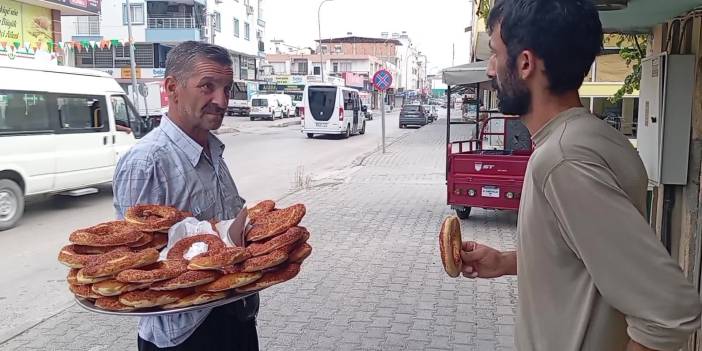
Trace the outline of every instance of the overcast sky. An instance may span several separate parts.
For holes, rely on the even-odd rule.
[[[357,36],[380,37],[380,33],[385,31],[390,33],[406,31],[416,47],[428,56],[430,73],[452,65],[452,45],[455,44],[455,65],[467,63],[469,55],[469,34],[464,32],[465,27],[470,26],[472,0],[438,0],[422,1],[400,0],[335,0],[324,3],[321,9],[321,32],[323,38],[346,36],[348,31]],[[321,0],[264,0],[264,14],[267,40],[282,39],[287,44],[301,47],[314,46],[318,37],[317,12]]]

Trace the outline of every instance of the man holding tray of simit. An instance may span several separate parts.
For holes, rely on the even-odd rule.
[[[240,196],[223,158],[224,144],[209,132],[221,126],[227,106],[233,81],[232,61],[227,50],[218,46],[189,40],[173,48],[167,55],[164,85],[169,97],[168,113],[161,121],[160,125],[141,140],[124,155],[117,166],[113,183],[114,203],[119,218],[123,219],[127,208],[139,204],[157,204],[173,206],[192,213],[199,220],[221,220],[234,219],[243,207],[244,201]],[[241,300],[218,307],[189,312],[142,318],[139,324],[138,350],[258,350],[256,319],[259,306],[258,293]]]

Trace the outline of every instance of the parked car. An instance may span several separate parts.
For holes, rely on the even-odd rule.
[[[302,116],[302,132],[306,134],[308,138],[313,138],[315,134],[332,134],[341,135],[346,138],[356,134],[365,134],[366,123],[363,112],[358,90],[350,88],[327,84],[306,85],[303,96],[303,103],[305,107]]]
[[[290,95],[284,94],[275,94],[275,96],[282,105],[282,110],[283,118],[287,118],[289,117],[296,116],[296,108],[293,99]]]
[[[429,123],[429,118],[428,113],[422,105],[416,104],[409,104],[403,106],[400,112],[399,123],[399,127],[403,128],[409,125],[423,126]]]
[[[0,194],[0,231],[12,228],[23,215],[25,196],[44,194],[62,194],[77,196],[96,192],[95,185],[111,182],[118,159],[147,132],[142,119],[120,85],[109,75],[103,72],[62,66],[28,65],[13,63],[9,65],[0,64],[0,116]]]
[[[277,97],[273,95],[257,95],[252,98],[251,103],[250,120],[261,119],[266,119],[273,120],[277,118],[283,118],[283,105],[279,101]]]
[[[438,119],[438,111],[435,105],[422,105],[428,115],[428,119],[429,123],[431,123]]]

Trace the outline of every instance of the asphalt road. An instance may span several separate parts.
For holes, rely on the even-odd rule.
[[[36,324],[71,305],[73,300],[67,289],[65,281],[67,269],[56,260],[59,249],[66,244],[69,233],[78,228],[89,226],[113,218],[112,195],[110,184],[99,187],[99,193],[74,198],[61,196],[52,196],[30,199],[23,217],[17,227],[0,233],[0,276],[0,342]],[[348,176],[353,168],[362,158],[379,149],[381,144],[381,130],[380,113],[376,113],[374,120],[368,121],[366,134],[345,139],[334,137],[320,137],[309,139],[301,133],[299,125],[276,127],[280,122],[251,121],[241,117],[227,117],[225,124],[235,132],[218,135],[227,146],[224,156],[241,194],[250,203],[265,199],[280,199],[297,189]],[[392,113],[386,115],[387,142],[391,143],[414,129],[398,129],[398,108]]]

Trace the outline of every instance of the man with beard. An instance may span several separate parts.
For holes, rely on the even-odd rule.
[[[148,134],[126,153],[118,163],[113,182],[114,204],[119,218],[123,218],[127,208],[137,204],[158,204],[174,206],[185,211],[189,211],[199,220],[223,220],[234,219],[244,205],[223,158],[224,144],[210,132],[221,127],[233,82],[233,69],[229,52],[222,47],[188,40],[173,48],[167,55],[164,86],[169,97],[168,114],[162,118],[160,125]],[[202,309],[184,313],[142,318],[139,324],[138,350],[259,350],[255,319],[259,304],[258,294],[253,294],[249,298],[211,309]]]
[[[498,91],[501,111],[508,115],[519,115],[533,136],[535,149],[529,163],[524,183],[517,228],[518,240],[516,251],[504,252],[473,242],[463,242],[463,276],[470,278],[491,278],[507,275],[518,275],[519,301],[515,340],[519,351],[568,351],[677,350],[700,325],[700,302],[696,291],[659,241],[644,217],[647,185],[646,172],[635,150],[626,138],[581,106],[578,89],[601,48],[603,34],[597,11],[590,0],[498,0],[489,15],[490,45],[492,52],[487,71]]]

